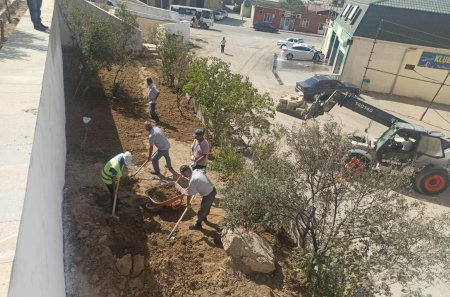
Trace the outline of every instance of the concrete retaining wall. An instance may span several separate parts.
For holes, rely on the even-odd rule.
[[[62,202],[65,177],[66,146],[65,131],[65,106],[61,44],[59,26],[59,15],[56,9],[53,15],[53,1],[46,0],[43,6],[43,22],[48,24],[51,17],[51,35],[33,29],[28,13],[22,19],[14,34],[10,37],[11,47],[16,52],[23,52],[21,59],[14,60],[17,56],[10,56],[15,68],[9,70],[10,76],[16,76],[16,80],[10,82],[15,88],[16,98],[8,98],[16,103],[13,107],[16,113],[10,120],[8,131],[12,138],[17,137],[15,141],[8,141],[10,146],[2,151],[2,155],[8,154],[10,163],[13,157],[21,163],[9,164],[10,181],[15,181],[22,190],[16,192],[14,199],[20,219],[20,225],[8,293],[8,297],[65,297],[65,284],[63,258]],[[3,58],[1,68],[5,69]],[[17,167],[27,171],[20,172]],[[22,134],[26,135],[24,140]]]
[[[183,42],[185,43],[189,43],[190,41],[190,22],[188,21],[181,21],[177,23],[170,23],[159,25],[164,28],[164,29],[167,34],[174,34],[183,36]]]

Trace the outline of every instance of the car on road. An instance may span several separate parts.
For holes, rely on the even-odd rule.
[[[303,43],[305,42],[303,38],[293,37],[289,37],[283,40],[279,40],[278,39],[277,44],[280,48],[287,47],[292,47],[292,45],[299,43]]]
[[[316,75],[305,80],[296,82],[295,90],[298,92],[302,92],[305,100],[309,100],[313,99],[315,95],[321,95],[320,98],[323,99],[327,99],[333,92],[337,90],[346,91],[356,94],[360,94],[360,89],[356,86],[352,84],[348,83],[342,82],[330,76],[324,75]]]
[[[300,43],[296,44],[293,44],[292,47],[285,47],[282,49],[281,56],[287,59],[288,60],[294,60],[292,59],[301,60],[314,61],[318,62],[323,60],[324,59],[324,55],[322,52],[315,49],[314,46],[304,43]]]
[[[225,10],[220,10],[221,13],[222,11],[222,13],[224,17],[224,18],[228,18],[228,12]]]
[[[213,12],[214,16],[214,20],[217,21],[223,20],[225,17],[222,11],[215,11]]]
[[[267,32],[276,33],[280,30],[269,23],[265,22],[258,22],[253,25],[253,26],[256,31],[262,31]]]

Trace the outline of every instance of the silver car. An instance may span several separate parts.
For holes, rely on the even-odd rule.
[[[297,37],[290,37],[283,40],[278,40],[277,44],[280,48],[287,47],[293,47],[291,46],[297,43],[303,43],[305,42],[304,39]]]
[[[295,44],[290,48],[286,47],[282,49],[281,56],[287,59],[288,60],[294,60],[292,59],[300,60],[313,61],[318,62],[323,60],[324,59],[324,55],[322,52],[315,49],[314,46],[304,43],[297,43],[299,44]]]

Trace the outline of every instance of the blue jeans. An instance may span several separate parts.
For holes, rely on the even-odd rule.
[[[158,115],[156,113],[156,105],[157,103],[155,102],[151,102],[150,105],[150,117],[157,122],[159,122],[160,121]]]
[[[31,19],[35,27],[36,26],[41,24],[41,12],[42,0],[27,0],[27,3],[29,8]]]
[[[171,159],[169,154],[169,150],[163,150],[165,151],[159,150],[158,150],[151,159],[154,170],[156,173],[160,173],[159,163],[159,159],[164,156],[164,157],[166,161],[167,168],[172,168]]]

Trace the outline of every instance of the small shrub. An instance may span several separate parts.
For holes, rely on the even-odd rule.
[[[233,174],[242,170],[244,165],[245,161],[241,155],[237,152],[236,152],[231,148],[224,148],[219,151],[215,158],[211,163],[211,168],[221,173],[226,177],[231,177]]]

